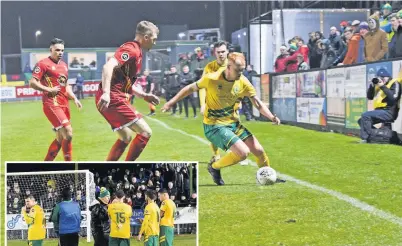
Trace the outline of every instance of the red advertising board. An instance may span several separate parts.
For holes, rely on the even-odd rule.
[[[16,89],[16,98],[34,97],[38,97],[42,95],[42,92],[29,87],[30,86],[17,86]]]

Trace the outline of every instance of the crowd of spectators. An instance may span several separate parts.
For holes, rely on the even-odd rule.
[[[175,202],[178,207],[192,206],[196,206],[197,202],[197,172],[195,164],[178,164],[170,163],[168,164],[136,164],[133,169],[132,165],[127,165],[128,168],[114,168],[110,170],[106,170],[103,168],[95,168],[90,171],[94,174],[95,190],[97,196],[101,187],[106,187],[110,192],[113,199],[113,194],[116,190],[121,189],[126,193],[126,202],[135,209],[142,209],[146,206],[144,192],[148,189],[152,189],[158,191],[163,188],[168,189],[170,198]],[[61,189],[69,185],[73,195],[73,200],[78,202],[83,210],[85,209],[87,200],[85,182],[74,182],[74,175],[67,176],[63,175],[58,176],[54,175],[51,177],[43,175],[33,175],[29,177],[15,176],[11,176],[7,178],[7,214],[19,214],[22,208],[25,204],[25,198],[30,195],[34,196],[38,203],[46,212],[50,212],[56,203],[61,201],[60,197]],[[190,187],[190,168],[192,173],[192,187]]]
[[[323,33],[319,31],[309,33],[309,39],[306,45],[301,36],[296,36],[280,47],[280,54],[276,59],[274,66],[274,71],[278,73],[285,72],[292,72],[317,68],[328,68],[336,66],[356,64],[364,62],[372,62],[386,59],[402,57],[402,10],[393,13],[392,6],[387,3],[382,6],[381,11],[376,11],[366,20],[342,21],[338,27],[334,26],[331,27],[329,37],[324,37]]]

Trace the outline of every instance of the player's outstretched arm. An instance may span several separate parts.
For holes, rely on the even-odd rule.
[[[145,93],[142,89],[137,87],[133,85],[132,88],[132,92],[136,97],[143,98],[145,101],[150,103],[154,105],[158,105],[160,103],[160,99],[156,96],[151,93]]]
[[[110,100],[110,93],[111,81],[113,73],[115,67],[119,65],[117,60],[113,57],[108,60],[108,62],[103,66],[102,73],[102,87],[103,93],[100,99],[97,103],[97,106],[99,109],[101,111],[109,106]]]
[[[279,125],[280,124],[280,120],[277,116],[273,115],[271,111],[268,108],[258,97],[255,96],[250,98],[254,106],[258,109],[260,113],[269,119],[274,123]]]
[[[196,85],[197,82],[191,83],[193,84],[188,85],[182,89],[177,93],[175,97],[174,97],[163,106],[162,111],[165,112],[169,110],[173,105],[184,98],[188,96],[194,92],[198,91],[200,88]]]
[[[38,79],[34,77],[32,77],[29,81],[29,83],[30,87],[36,90],[44,92],[48,92],[49,93],[53,96],[55,96],[60,90],[61,89],[60,86],[53,87],[49,87],[42,85]]]
[[[75,105],[80,109],[83,107],[81,103],[77,98],[75,94],[74,94],[71,86],[67,84],[66,86],[66,90],[67,94],[70,99],[74,100]]]

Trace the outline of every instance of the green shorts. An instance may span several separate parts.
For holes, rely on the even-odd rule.
[[[159,246],[159,237],[155,235],[147,237],[146,238],[144,242],[144,246]]]
[[[160,229],[160,236],[159,240],[160,246],[173,246],[174,230],[174,228],[173,227],[165,226],[161,226]]]
[[[42,246],[43,244],[43,240],[28,240],[28,246]]]
[[[251,132],[247,130],[244,126],[238,122],[227,125],[210,125],[204,124],[204,133],[207,138],[211,143],[225,151],[229,149],[235,143],[239,140],[245,141],[244,140],[249,137],[252,136]]]
[[[130,239],[121,238],[117,238],[111,237],[109,239],[109,246],[130,246]]]

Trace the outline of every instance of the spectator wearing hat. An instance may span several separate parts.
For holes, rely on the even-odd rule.
[[[359,32],[361,39],[360,37],[359,43],[358,54],[357,63],[363,63],[365,60],[365,56],[364,52],[365,42],[364,38],[366,34],[367,34],[369,30],[368,23],[366,22],[361,22],[359,26]]]
[[[287,51],[287,47],[283,45],[283,46],[280,47],[280,52],[281,54],[277,57],[274,66],[276,74],[277,73],[284,72],[286,70],[286,66],[285,59],[288,55]]]
[[[340,22],[340,32],[342,35],[346,27],[348,27],[348,22],[344,20]]]
[[[375,124],[382,123],[389,123],[394,121],[398,116],[399,108],[399,104],[401,96],[401,86],[398,79],[392,79],[390,73],[386,69],[382,68],[377,71],[376,78],[373,78],[367,91],[367,97],[369,100],[373,100],[374,106],[374,110],[363,113],[361,117],[358,121],[360,127],[360,131],[361,143],[366,143],[372,133],[373,127]]]
[[[387,3],[383,5],[381,9],[382,14],[379,19],[380,27],[383,31],[387,33],[387,38],[388,42],[390,42],[394,33],[391,26],[390,20],[389,18],[392,13],[392,6],[388,3]]]
[[[373,15],[368,19],[369,32],[365,36],[364,34],[365,46],[364,50],[365,56],[365,61],[370,62],[377,61],[383,59],[388,52],[388,45],[387,36],[385,32],[379,28],[379,20],[377,16]]]
[[[297,55],[299,52],[297,46],[294,44],[290,44],[288,52],[289,54],[290,55],[286,57],[284,61],[286,65],[286,72],[295,72],[298,70]]]
[[[298,67],[298,71],[309,70],[310,68],[308,64],[304,61],[304,57],[303,54],[299,53],[300,54],[297,54]]]
[[[91,228],[92,234],[94,238],[94,246],[108,246],[109,242],[110,226],[109,217],[107,211],[108,206],[110,199],[110,193],[105,187],[101,187],[99,195],[98,200],[96,200],[94,204],[90,206],[91,216]]]
[[[348,28],[344,30],[344,35],[347,41],[347,52],[344,59],[342,63],[338,64],[339,65],[348,65],[357,63],[359,52],[359,44],[361,37],[360,38],[360,33],[354,33],[353,29],[352,28]]]
[[[395,58],[402,57],[402,11],[401,11],[397,13],[399,14],[391,14],[390,19],[391,23],[394,34],[389,45],[389,58]]]
[[[360,21],[358,20],[354,20],[352,23],[351,28],[353,31],[353,33],[359,33],[359,29]]]

